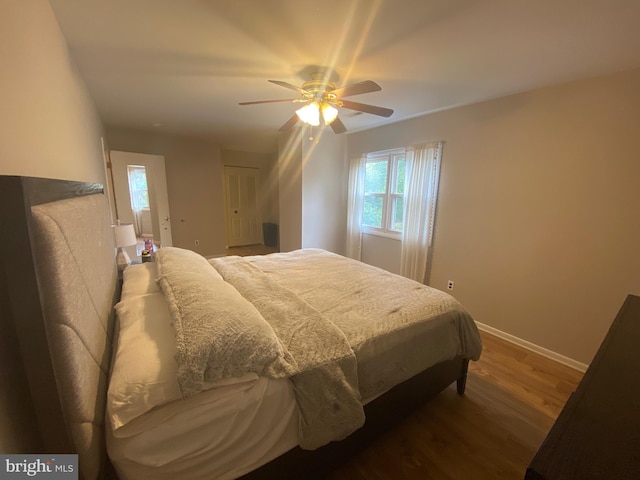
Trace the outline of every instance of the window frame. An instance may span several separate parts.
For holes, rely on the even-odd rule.
[[[364,209],[361,216],[360,223],[362,233],[375,235],[397,239],[401,239],[403,230],[397,230],[393,228],[394,210],[394,200],[398,198],[402,199],[403,205],[403,214],[405,205],[405,194],[391,191],[392,187],[397,187],[398,169],[398,164],[401,159],[405,159],[405,170],[406,168],[406,148],[396,148],[387,150],[369,153],[366,155],[365,168],[367,163],[385,161],[387,162],[387,173],[385,191],[384,193],[364,193],[363,202],[368,197],[380,197],[383,199],[382,212],[382,226],[378,227],[364,224]],[[402,224],[404,230],[404,217]]]

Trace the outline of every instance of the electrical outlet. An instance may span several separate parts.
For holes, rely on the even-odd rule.
[[[449,290],[453,290],[454,288],[454,282],[453,280],[449,280],[447,284],[447,289]]]
[[[195,240],[195,246],[199,246],[200,244],[199,240]]]

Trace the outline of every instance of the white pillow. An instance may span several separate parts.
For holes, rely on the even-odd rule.
[[[114,351],[114,357],[107,397],[107,415],[114,432],[151,409],[182,398],[177,381],[177,364],[174,358],[176,351],[175,335],[170,325],[170,317],[166,301],[162,292],[134,296],[123,300],[115,306],[119,322],[119,331]],[[256,381],[258,377],[255,373],[239,377],[229,378],[219,382],[205,384],[202,389],[209,389],[230,384]]]
[[[126,267],[123,273],[123,284],[121,298],[124,299],[134,296],[162,292],[156,282],[157,274],[157,267],[154,261],[138,264],[133,264]]]
[[[193,251],[176,247],[166,247],[159,249],[156,253],[156,257],[158,268],[158,275],[163,275],[162,266],[173,271],[181,271],[194,272],[192,271],[204,272],[212,278],[222,280],[223,278],[205,257]]]
[[[119,329],[107,399],[107,411],[114,431],[155,406],[163,404],[181,397],[176,378],[177,366],[173,357],[176,351],[175,340],[170,324],[169,314],[164,296],[161,292],[131,297],[120,302],[115,306],[119,321]]]
[[[156,262],[146,262],[139,264],[132,264],[126,267],[123,273],[123,284],[121,296],[122,299],[133,296],[161,292],[159,285],[157,284],[158,270]],[[170,251],[177,264],[178,268],[182,266],[187,269],[194,265],[200,269],[207,270],[211,269],[210,275],[221,280],[223,278],[204,257],[192,251],[173,247],[165,247],[157,251],[156,256],[161,250]]]

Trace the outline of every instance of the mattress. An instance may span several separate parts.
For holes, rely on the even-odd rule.
[[[184,401],[178,401],[156,408],[139,418],[138,431],[130,436],[115,437],[112,429],[108,430],[107,443],[110,458],[121,480],[138,480],[152,478],[156,480],[199,479],[233,479],[251,471],[279,456],[298,444],[298,416],[291,386],[286,379],[272,380],[261,377],[253,382],[210,390]]]

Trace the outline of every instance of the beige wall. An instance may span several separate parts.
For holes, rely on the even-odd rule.
[[[345,154],[346,136],[337,136],[328,130],[320,137],[318,142],[309,141],[309,134],[302,126],[281,136],[279,146],[278,169],[279,187],[280,251],[289,251],[301,248],[321,248],[338,253],[344,253],[346,240],[346,214],[348,169]]]
[[[66,44],[48,2],[44,0],[0,0],[0,175],[17,175],[65,179],[103,183],[104,177],[101,142],[102,128],[93,104],[81,79],[69,58]],[[39,447],[29,395],[16,343],[15,329],[7,315],[0,316],[0,453],[18,453],[37,452]],[[6,313],[8,299],[3,296],[4,289],[0,287],[0,304]],[[0,284],[10,280],[5,278],[4,270],[0,264]]]
[[[317,143],[309,140],[305,134],[302,139],[303,164],[302,177],[302,247],[307,248],[321,248],[341,254],[345,253],[346,241],[348,165],[345,155],[346,135],[335,135],[330,129],[326,129],[318,138]]]
[[[583,363],[589,363],[627,293],[640,294],[640,189],[637,182],[640,177],[640,70],[577,82],[445,111],[350,135],[348,141],[349,153],[367,152],[433,140],[445,140],[430,285],[444,290],[448,279],[455,280],[454,294],[470,311],[478,321]]]
[[[300,129],[295,129],[279,136],[278,172],[279,194],[279,214],[280,224],[279,228],[280,244],[280,250],[284,252],[302,248],[302,146],[301,141],[302,137]]]
[[[401,268],[400,262],[402,243],[400,239],[364,233],[362,236],[361,260],[365,263],[379,267],[396,274],[400,274]]]
[[[167,179],[167,185],[173,242],[174,246],[193,250],[205,256],[225,255],[224,203],[223,190],[223,171],[220,155],[220,150],[217,144],[196,139],[114,128],[107,128],[107,138],[110,149],[164,156]],[[199,240],[199,246],[195,246],[195,240]]]
[[[85,86],[69,56],[66,44],[47,0],[16,1],[12,0],[0,0],[0,124],[0,174],[44,177],[104,183],[101,141],[102,127],[92,100],[89,96]]]

